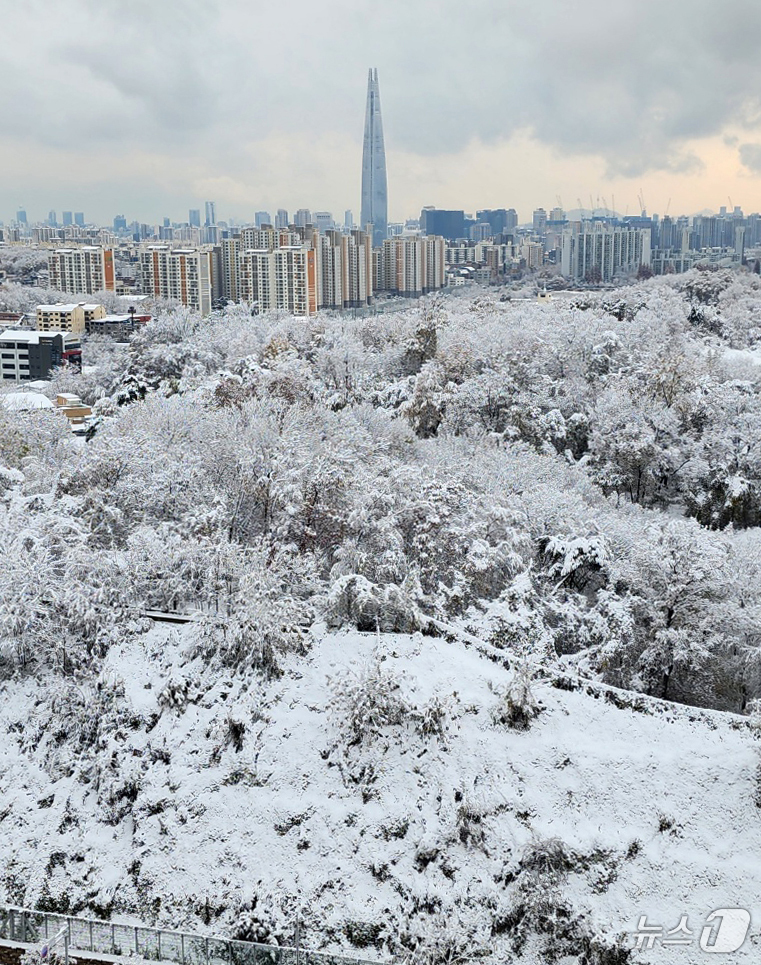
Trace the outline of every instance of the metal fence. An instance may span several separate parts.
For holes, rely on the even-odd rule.
[[[67,916],[0,904],[0,938],[21,943],[42,945],[65,929],[67,951],[73,954],[87,952],[113,956],[139,956],[149,960],[175,962],[179,965],[378,965],[370,961],[283,946],[274,946],[235,940]]]

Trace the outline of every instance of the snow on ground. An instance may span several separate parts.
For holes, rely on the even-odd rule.
[[[472,649],[434,637],[326,632],[318,628],[308,657],[288,657],[285,674],[274,682],[215,674],[186,655],[193,627],[129,635],[109,653],[100,682],[101,725],[96,769],[77,765],[72,748],[79,726],[76,693],[62,688],[52,704],[45,684],[6,682],[0,692],[0,855],[4,901],[57,903],[64,894],[84,913],[109,908],[168,926],[204,930],[198,914],[207,898],[215,916],[208,930],[232,935],[239,905],[258,895],[273,917],[287,923],[299,904],[306,924],[307,944],[380,959],[381,949],[351,947],[346,936],[359,923],[372,927],[437,907],[450,920],[482,923],[505,914],[514,902],[523,850],[537,840],[559,837],[576,856],[562,893],[599,931],[634,932],[640,915],[671,930],[685,914],[694,937],[690,947],[656,948],[635,960],[682,963],[712,959],[696,947],[705,918],[716,908],[749,907],[753,936],[761,930],[760,812],[754,802],[757,753],[752,732],[731,715],[642,701],[651,712],[621,709],[599,696],[534,684],[544,709],[526,733],[496,723],[493,712],[510,673]],[[436,695],[448,702],[449,719],[444,739],[421,735],[412,720],[384,727],[378,738],[349,748],[332,679],[370,665],[379,653],[382,668],[398,676],[407,701],[421,707]],[[183,710],[172,708],[160,696],[170,681],[189,698]],[[506,958],[507,936],[488,937],[497,962]],[[97,800],[99,791],[128,789],[112,808]],[[752,961],[751,939],[732,961]],[[463,806],[478,817],[476,826],[463,821]]]

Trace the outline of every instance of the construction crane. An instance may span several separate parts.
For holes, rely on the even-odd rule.
[[[579,216],[583,221],[584,219],[584,209],[580,197],[577,197],[577,201],[579,208]]]
[[[671,198],[669,198],[667,205],[665,210],[664,217],[668,216],[669,210],[670,210]]]
[[[641,214],[643,218],[647,217],[646,206],[644,196],[641,188],[637,196],[640,204]]]

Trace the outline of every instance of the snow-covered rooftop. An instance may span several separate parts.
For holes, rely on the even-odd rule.
[[[19,392],[15,392],[0,396],[0,403],[7,409],[13,411],[21,411],[39,409],[50,409],[54,408],[53,403],[45,396],[37,392],[30,392],[23,391]]]

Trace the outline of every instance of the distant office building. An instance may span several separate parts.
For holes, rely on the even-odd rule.
[[[422,208],[420,220],[420,228],[423,234],[439,236],[451,241],[461,239],[466,237],[464,210],[445,210],[432,207]]]
[[[171,248],[165,245],[151,245],[141,249],[139,256],[140,279],[143,294],[174,300],[205,315],[211,310],[211,254],[208,250]]]
[[[560,207],[558,206],[551,209],[548,220],[552,222],[561,222],[565,221],[565,211]]]
[[[614,227],[598,222],[584,222],[580,225],[563,229],[561,245],[561,272],[564,276],[580,281],[598,281],[607,282],[620,275],[637,272],[640,266],[651,266],[651,234],[649,228]]]
[[[275,219],[274,227],[279,229],[288,227],[289,222],[288,211],[285,209],[278,209]]]
[[[205,201],[205,226],[217,225],[216,216],[216,209],[215,202],[211,201]]]
[[[48,217],[48,225],[51,227],[57,227],[57,216],[55,210],[50,210]]]
[[[158,230],[158,234],[159,240],[166,241],[172,241],[174,238],[174,229],[168,225],[161,225]]]
[[[115,269],[113,248],[87,245],[57,249],[48,256],[49,284],[51,288],[73,294],[92,294],[99,291],[115,291]]]
[[[344,216],[344,229],[347,231],[351,231],[354,226],[353,217],[353,213],[350,209],[346,209]]]
[[[257,211],[255,214],[255,223],[257,227],[261,227],[266,224],[272,225],[272,219],[270,213],[266,211]]]
[[[201,228],[201,214],[200,209],[189,209],[189,215],[188,222],[191,227]]]
[[[533,233],[537,235],[542,235],[546,232],[547,218],[547,214],[544,208],[539,208],[534,210],[533,215]]]
[[[74,212],[74,224],[80,227],[84,227],[85,225],[84,212]]]
[[[16,214],[16,220],[18,224],[23,225],[27,225],[27,214],[25,209],[19,209]]]
[[[324,211],[314,212],[314,226],[322,233],[326,232],[334,227],[334,220],[331,212]]]
[[[364,231],[369,224],[373,224],[373,242],[376,247],[382,245],[387,238],[388,204],[386,162],[377,69],[369,69],[363,149],[360,228]]]
[[[115,216],[113,223],[113,231],[118,232],[126,231],[127,227],[126,217],[122,213]]]
[[[483,209],[476,212],[476,219],[477,225],[489,224],[491,231],[491,236],[507,232],[508,211],[502,207],[501,209]]]
[[[49,379],[51,371],[64,365],[71,365],[81,370],[81,339],[78,334],[63,332],[50,332],[26,331],[10,329],[0,332],[0,363],[3,381],[32,381],[42,379]]]
[[[310,209],[298,209],[294,216],[294,224],[299,227],[304,227],[308,224],[312,224],[312,215]]]
[[[73,216],[71,211],[62,211],[62,222],[64,227],[72,226],[73,221]]]

